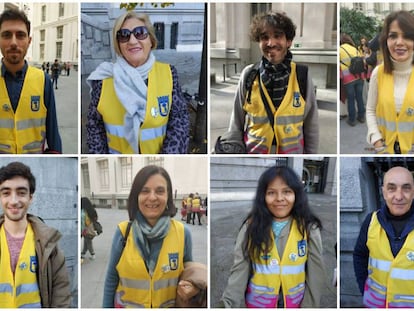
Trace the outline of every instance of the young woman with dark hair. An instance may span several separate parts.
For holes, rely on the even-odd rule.
[[[398,154],[414,154],[414,138],[412,134],[414,130],[414,109],[412,104],[414,100],[414,77],[413,73],[414,63],[414,15],[407,11],[402,10],[390,13],[386,18],[380,37],[380,44],[384,61],[374,69],[371,76],[367,104],[367,123],[368,127],[367,140],[375,149],[375,153]]]
[[[174,307],[179,277],[184,269],[184,263],[192,261],[192,244],[190,231],[180,222],[171,218],[177,213],[173,202],[172,185],[169,175],[164,168],[156,166],[146,166],[139,171],[133,182],[128,200],[128,212],[130,221],[125,221],[119,224],[114,236],[104,289],[103,307],[115,308],[113,307],[155,308]]]
[[[245,219],[237,238],[235,249],[235,257],[228,283],[222,298],[224,307],[239,308],[245,307],[254,308],[266,308],[283,307],[288,308],[311,307],[315,308],[320,306],[320,299],[324,285],[324,267],[322,257],[322,244],[320,230],[322,226],[320,220],[310,211],[307,198],[300,180],[292,168],[285,167],[270,167],[260,177],[252,209]]]

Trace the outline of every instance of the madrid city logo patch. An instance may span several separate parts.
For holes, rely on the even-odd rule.
[[[169,96],[159,96],[161,97],[157,97],[158,102],[158,106],[160,115],[164,117],[168,115],[169,111]]]
[[[31,96],[31,110],[35,112],[35,111],[39,111],[40,107],[40,96]]]
[[[169,265],[171,270],[177,270],[178,268],[178,261],[179,257],[178,253],[170,253],[168,254],[169,260]]]

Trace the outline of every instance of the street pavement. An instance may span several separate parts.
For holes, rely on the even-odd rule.
[[[58,90],[54,89],[59,132],[61,137],[63,152],[65,154],[78,154],[78,128],[79,130],[78,122],[79,118],[78,105],[78,83],[79,79],[78,75],[78,71],[72,69],[70,72],[70,76],[62,75],[58,77]]]
[[[96,260],[90,260],[88,251],[85,259],[81,265],[81,287],[79,291],[81,294],[81,301],[79,305],[83,308],[102,308],[104,282],[112,244],[112,240],[117,224],[128,219],[128,214],[127,210],[109,209],[97,208],[98,218],[103,228],[103,233],[93,239],[93,244],[96,255]],[[206,220],[204,217],[202,226],[198,225],[187,225],[191,232],[193,245],[192,253],[194,261],[203,263],[207,265],[207,239],[207,231]],[[180,222],[181,216],[179,211],[174,218]],[[81,240],[79,254],[83,246],[83,240]],[[180,202],[176,202],[176,206],[180,206]]]
[[[223,82],[211,83],[210,94],[210,152],[212,149],[217,139],[217,137],[222,135],[227,131],[230,117],[232,111],[237,84],[238,80],[234,78],[230,78]],[[320,139],[318,151],[319,154],[337,154],[337,110],[336,98],[337,100],[336,90],[327,90],[317,89],[317,95],[319,118],[319,131]]]
[[[346,123],[346,118],[340,121],[340,154],[374,154],[373,147],[368,144],[366,140],[367,132],[367,127],[366,123],[357,122],[356,126],[352,127]]]
[[[216,203],[212,202],[210,205],[211,239],[210,280],[211,284],[210,289],[211,308],[216,307],[226,286],[233,260],[233,249],[237,234],[244,218],[250,209],[251,202],[234,202]],[[308,199],[312,210],[321,220],[323,228],[321,232],[322,237],[324,262],[326,266],[325,273],[327,288],[321,288],[322,293],[321,308],[336,308],[337,304],[337,288],[331,285],[334,269],[337,265],[334,246],[337,241],[337,197],[323,194],[309,194]]]

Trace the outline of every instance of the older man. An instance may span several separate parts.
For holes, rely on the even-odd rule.
[[[366,307],[373,308],[414,308],[414,209],[412,208],[414,195],[414,188],[413,175],[404,167],[392,167],[385,175],[382,189],[385,203],[380,209],[367,216],[362,226],[354,251],[354,268],[358,284],[363,297],[363,302]]]

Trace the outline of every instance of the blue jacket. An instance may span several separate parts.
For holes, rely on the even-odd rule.
[[[367,242],[367,235],[369,226],[371,221],[372,213],[370,213],[365,219],[363,223],[354,249],[353,258],[354,269],[356,278],[361,294],[364,292],[364,287],[368,274],[368,268],[369,250],[366,244]],[[399,236],[396,236],[393,227],[391,223],[388,209],[385,204],[384,204],[377,214],[379,222],[386,233],[389,241],[391,250],[394,256],[396,256],[405,242],[408,234],[414,230],[414,204],[411,206],[407,220],[404,228]]]

